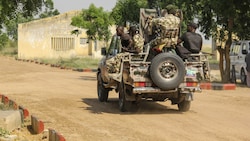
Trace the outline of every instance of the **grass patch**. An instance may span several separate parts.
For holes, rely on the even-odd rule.
[[[219,61],[214,59],[209,59],[209,63],[212,64],[218,64],[219,66]]]
[[[202,52],[211,53],[212,53],[212,48],[209,46],[203,46],[202,48]]]
[[[17,57],[18,52],[18,48],[16,47],[8,47],[6,48],[2,48],[0,52],[1,55],[6,56]]]
[[[81,58],[72,58],[68,59],[64,58],[54,59],[39,59],[39,63],[40,62],[47,64],[52,64],[67,68],[73,68],[80,69],[85,68],[96,69],[98,66],[98,62],[99,64],[100,59],[89,57],[85,57]]]
[[[67,68],[84,69],[82,68],[96,69],[100,60],[99,58],[87,57],[76,57],[72,58],[67,58],[49,59],[41,59],[43,58],[37,59],[33,59],[36,61],[46,64],[52,64],[63,67]],[[0,52],[0,55],[4,56],[8,56],[17,58],[18,54],[18,48],[16,47],[4,47],[6,48],[2,48]]]
[[[0,128],[0,137],[5,137],[6,135],[10,135],[10,133],[6,130],[1,127]]]

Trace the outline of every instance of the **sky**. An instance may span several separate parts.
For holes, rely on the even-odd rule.
[[[89,5],[92,3],[97,7],[103,7],[105,11],[112,11],[112,9],[115,5],[117,0],[53,0],[54,4],[54,8],[59,10],[60,13],[64,13],[69,11],[76,10],[88,9]]]

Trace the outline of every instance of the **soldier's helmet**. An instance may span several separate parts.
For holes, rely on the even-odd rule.
[[[166,11],[167,9],[168,14],[176,14],[177,10],[178,12],[178,7],[174,5],[170,4],[166,6]]]

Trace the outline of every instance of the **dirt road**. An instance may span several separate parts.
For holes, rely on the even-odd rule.
[[[142,141],[164,141],[168,140],[183,141],[250,141],[250,88],[239,87],[234,91],[219,91],[205,90],[201,93],[195,93],[191,108],[189,112],[182,113],[178,111],[176,105],[171,105],[169,101],[165,102],[142,102],[136,111],[124,113],[119,112],[117,95],[113,92],[110,93],[110,97],[108,103],[101,103],[97,101],[96,78],[96,74],[92,72],[76,72],[68,70],[63,70],[56,68],[52,68],[48,66],[25,62],[16,61],[10,58],[0,57],[0,92],[5,95],[26,107],[30,113],[40,118],[45,124],[45,128],[52,128],[63,134],[67,141]],[[29,136],[30,140],[40,140],[41,137],[30,134]]]

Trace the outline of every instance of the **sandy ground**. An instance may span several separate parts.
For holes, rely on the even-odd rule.
[[[0,92],[27,108],[31,114],[36,116],[44,122],[46,129],[52,128],[61,133],[65,137],[67,141],[108,141],[106,140],[115,141],[164,141],[168,140],[183,141],[250,141],[250,89],[245,87],[237,87],[237,90],[223,91],[205,90],[200,93],[195,93],[190,111],[184,113],[179,112],[176,105],[171,105],[170,101],[160,102],[143,101],[135,111],[123,113],[119,112],[118,107],[118,96],[115,92],[110,92],[109,101],[106,103],[101,103],[97,100],[96,79],[96,74],[92,72],[76,72],[68,70],[63,70],[33,63],[17,61],[11,58],[0,57]],[[41,135],[33,135],[25,127],[19,134],[28,140],[35,141],[42,140]]]

